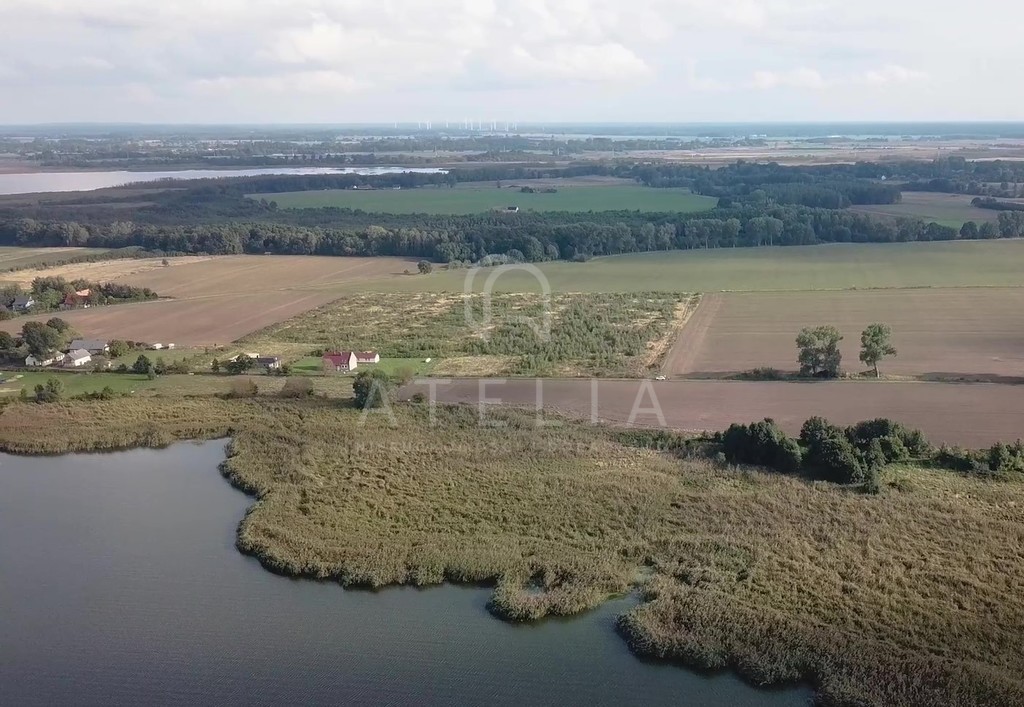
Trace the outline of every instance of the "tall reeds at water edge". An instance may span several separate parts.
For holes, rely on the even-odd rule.
[[[393,420],[379,411],[366,416],[331,400],[258,398],[242,400],[159,398],[48,405],[12,405],[0,413],[0,448],[11,451],[45,453],[163,443],[174,438],[232,436],[222,472],[257,498],[238,528],[238,546],[276,571],[366,586],[454,581],[494,583],[491,610],[505,619],[522,620],[578,612],[641,582],[643,602],[620,620],[620,629],[635,651],[709,669],[733,668],[757,685],[810,681],[824,704],[917,705],[1024,705],[1024,552],[1024,484],[907,466],[885,468],[879,495],[867,495],[834,484],[722,465],[680,453],[674,438],[644,449],[620,431],[573,423],[537,429],[528,413],[495,410],[490,417],[504,427],[479,427],[474,408],[439,408],[433,425],[426,406],[395,406]]]

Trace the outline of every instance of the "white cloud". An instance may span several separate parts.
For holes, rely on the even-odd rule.
[[[777,104],[759,97],[758,110],[781,119],[856,119],[849,110],[884,110],[889,118],[949,117],[950,109],[985,118],[1024,119],[1024,104],[1000,86],[1013,85],[1024,51],[1014,33],[1024,21],[1024,7],[1001,0],[975,0],[969,15],[951,3],[927,3],[923,0],[864,0],[854,6],[840,0],[159,0],[0,0],[0,93],[3,97],[2,121],[67,119],[172,120],[323,120],[325,96],[359,94],[359,100],[337,100],[333,120],[383,120],[470,115],[483,108],[544,120],[682,120],[699,113],[702,119],[740,120],[750,117],[751,94],[786,90],[787,102]],[[957,36],[956,52],[934,38]],[[879,90],[892,87],[884,104],[871,100]],[[696,92],[708,94],[699,103],[686,99]],[[607,100],[609,90],[631,99]],[[194,101],[197,91],[210,100]]]
[[[815,90],[827,87],[829,83],[825,80],[819,71],[810,68],[803,67],[792,70],[780,72],[762,70],[754,72],[751,84],[754,88],[766,90],[780,87]]]
[[[549,47],[528,48],[520,45],[513,48],[510,55],[492,67],[497,73],[508,79],[522,79],[529,83],[559,81],[602,82],[618,82],[647,77],[652,72],[645,62],[629,49],[615,42],[598,45],[557,45]]]
[[[928,73],[908,68],[898,65],[891,64],[876,70],[870,70],[864,73],[860,78],[862,82],[873,85],[900,84],[925,80],[928,79]]]

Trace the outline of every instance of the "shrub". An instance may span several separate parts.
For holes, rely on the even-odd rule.
[[[231,398],[252,398],[258,396],[258,386],[251,378],[246,378],[232,381],[231,388],[225,396]]]
[[[367,409],[380,406],[389,399],[394,386],[393,382],[386,372],[380,369],[375,369],[358,373],[353,381],[353,390],[356,406],[361,409]]]
[[[49,403],[58,402],[61,398],[64,392],[64,383],[57,378],[52,377],[47,380],[45,384],[39,384],[35,386],[35,400],[39,403]]]
[[[889,462],[904,461],[912,457],[922,457],[932,450],[921,430],[909,429],[899,423],[885,418],[863,421],[846,429],[846,433],[852,443],[864,452],[875,438],[882,441],[882,448]]]
[[[807,467],[816,478],[845,484],[862,482],[865,477],[864,468],[856,450],[843,430],[820,417],[812,417],[806,421],[801,430],[800,441],[805,449],[804,459]]]
[[[785,473],[793,473],[800,469],[802,457],[799,445],[782,431],[773,420],[767,419],[749,425],[733,424],[725,433],[722,439],[723,452],[727,460],[732,463],[750,464],[767,467]]]
[[[287,398],[303,398],[312,396],[314,391],[312,382],[306,378],[288,378],[285,382],[279,394],[280,397]]]

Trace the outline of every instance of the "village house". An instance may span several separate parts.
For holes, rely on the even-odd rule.
[[[16,297],[13,302],[12,307],[15,311],[24,311],[29,309],[35,304],[35,300],[30,295],[22,295]]]
[[[69,350],[84,350],[93,355],[101,355],[109,352],[109,345],[107,341],[95,339],[74,339],[69,346]]]
[[[79,293],[67,294],[60,304],[60,309],[65,310],[69,310],[79,308],[90,308],[90,303]],[[88,293],[89,289],[81,291]]]
[[[356,354],[357,363],[362,364],[375,364],[380,362],[380,355],[376,352],[371,351],[369,352],[355,352]]]
[[[29,355],[25,360],[25,367],[47,367],[63,361],[65,357],[65,354],[59,352],[55,352],[42,356]]]
[[[358,361],[356,353],[349,351],[343,352],[328,352],[323,355],[323,366],[326,371],[347,372],[354,370],[358,367]]]
[[[281,368],[282,364],[282,360],[280,357],[270,356],[257,356],[255,359],[257,366],[265,369],[269,371],[272,370],[277,370]]]
[[[63,364],[65,367],[76,368],[86,365],[91,362],[92,358],[91,354],[86,349],[73,349],[64,357]]]

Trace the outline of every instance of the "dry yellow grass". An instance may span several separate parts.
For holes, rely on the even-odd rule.
[[[505,427],[480,428],[473,408],[441,408],[433,426],[426,406],[399,406],[392,419],[380,412],[367,416],[320,397],[302,402],[178,398],[44,406],[15,404],[0,413],[0,448],[26,453],[165,444],[172,439],[234,435],[223,471],[235,484],[259,496],[238,531],[238,546],[278,572],[370,585],[487,580],[497,582],[491,607],[505,618],[522,619],[581,611],[643,578],[646,601],[623,618],[620,626],[635,650],[709,668],[732,667],[758,684],[810,680],[826,704],[937,705],[1022,704],[1024,649],[1019,639],[1024,629],[1024,484],[990,482],[916,468],[891,468],[881,497],[863,496],[843,488],[749,470],[730,469],[624,446],[615,430],[575,424],[537,430],[531,417],[511,410],[491,413]]]

